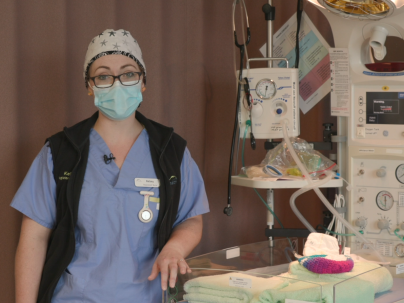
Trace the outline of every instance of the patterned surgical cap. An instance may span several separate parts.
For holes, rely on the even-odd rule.
[[[84,67],[84,71],[83,75],[86,80],[88,76],[89,67],[92,63],[99,58],[103,56],[117,54],[124,55],[134,60],[144,72],[144,80],[146,77],[146,68],[143,60],[142,53],[140,47],[138,43],[132,36],[129,32],[122,29],[118,30],[108,29],[103,32],[92,39],[88,47],[87,52],[85,58]]]

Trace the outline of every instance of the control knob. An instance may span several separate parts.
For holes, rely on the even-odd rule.
[[[381,178],[386,176],[386,168],[387,167],[383,166],[376,171],[376,175]]]
[[[364,217],[360,217],[355,220],[355,224],[356,226],[362,228],[360,229],[364,229],[366,227],[367,223],[367,219]]]
[[[390,224],[389,220],[388,220],[384,218],[385,219],[380,219],[377,224],[378,228],[382,230],[384,229],[388,229],[390,228]]]

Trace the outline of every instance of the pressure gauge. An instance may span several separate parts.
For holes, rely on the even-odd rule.
[[[386,211],[390,210],[393,206],[394,201],[393,197],[391,193],[387,191],[382,191],[378,193],[376,199],[376,203],[379,208],[384,211]]]
[[[259,81],[256,86],[256,94],[262,99],[266,100],[271,99],[275,96],[276,92],[276,85],[274,81],[270,79],[263,79]]]
[[[400,243],[396,245],[394,251],[395,249],[395,254],[399,257],[403,258],[404,256],[404,244],[402,243]]]
[[[404,184],[404,164],[399,165],[396,169],[396,173],[395,171],[396,177],[399,182]]]

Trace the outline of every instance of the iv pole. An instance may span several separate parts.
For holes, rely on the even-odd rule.
[[[268,4],[263,5],[262,9],[265,15],[265,19],[267,22],[267,58],[273,58],[273,21],[275,18],[275,9],[272,4],[272,0],[268,0]],[[274,211],[274,193],[272,189],[267,189],[267,203],[270,208]],[[271,212],[267,209],[267,224],[269,229],[272,229],[274,225],[274,218]],[[269,236],[269,247],[273,247],[273,238]],[[269,59],[268,63],[268,67],[271,68],[273,67],[273,61]],[[273,140],[269,139],[267,140],[270,142]],[[269,259],[272,261],[272,258]]]

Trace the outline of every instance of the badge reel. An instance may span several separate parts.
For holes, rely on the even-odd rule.
[[[140,210],[139,214],[139,218],[143,223],[147,223],[151,221],[153,218],[153,214],[150,208],[149,207],[149,196],[153,196],[154,194],[154,192],[146,191],[141,191],[140,194],[143,195],[144,195],[144,205],[142,209]]]

